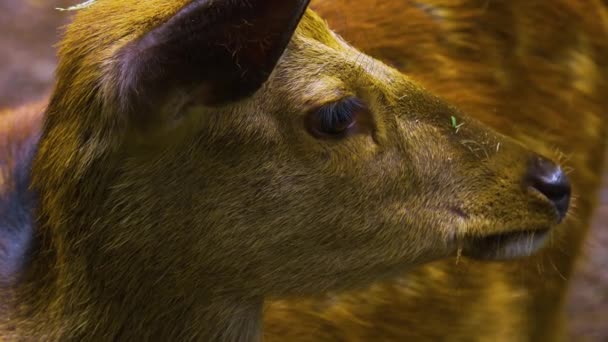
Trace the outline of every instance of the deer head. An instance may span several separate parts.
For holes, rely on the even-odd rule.
[[[363,285],[419,264],[455,255],[459,250],[466,256],[484,259],[504,259],[526,256],[541,247],[544,237],[566,215],[570,190],[566,177],[558,166],[477,122],[426,91],[408,77],[349,46],[314,13],[306,10],[308,1],[211,1],[129,1],[99,0],[77,15],[61,46],[57,85],[47,111],[47,120],[34,165],[33,184],[39,195],[38,221],[50,237],[45,246],[57,256],[57,278],[103,306],[120,308],[111,319],[100,315],[100,321],[125,322],[140,313],[138,326],[151,334],[156,329],[152,323],[170,309],[186,323],[185,317],[201,318],[212,303],[252,302],[268,296],[311,294]],[[169,330],[179,330],[175,320]]]

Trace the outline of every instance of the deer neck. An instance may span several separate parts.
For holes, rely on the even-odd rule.
[[[12,221],[21,225],[2,232],[11,235],[0,236],[9,248],[0,262],[0,272],[11,273],[2,277],[11,281],[0,284],[0,340],[26,339],[43,340],[148,340],[257,341],[261,339],[261,328],[263,300],[224,289],[219,277],[179,274],[176,269],[188,269],[163,264],[163,258],[153,252],[135,255],[130,245],[120,249],[108,248],[108,227],[117,222],[111,222],[93,227],[89,224],[102,214],[96,206],[75,208],[73,204],[95,203],[95,198],[78,198],[83,194],[69,191],[50,203],[67,204],[61,211],[45,207],[45,192],[29,192],[29,170],[35,169],[33,154],[38,143],[39,128],[28,128],[24,130],[24,138],[16,136],[10,148],[20,151],[14,172],[7,173],[21,183],[14,187],[14,206],[24,210],[18,213],[11,210]],[[64,189],[80,189],[75,185],[67,186],[71,179],[54,184]],[[111,172],[96,173],[96,179],[113,177]],[[32,122],[39,125],[41,116],[32,110]],[[62,213],[62,217],[47,217],[48,213]],[[91,196],[104,195],[101,191],[90,191]],[[94,228],[100,238],[96,239],[90,233]],[[106,165],[102,170],[114,170],[118,168]],[[14,135],[21,131],[13,130]]]
[[[180,274],[159,274],[154,281],[149,270],[145,270],[145,263],[133,262],[138,268],[113,272],[112,268],[118,260],[111,260],[111,256],[105,255],[106,261],[102,266],[99,259],[76,251],[67,255],[48,245],[56,243],[55,239],[38,235],[33,244],[33,256],[22,280],[9,291],[12,304],[3,315],[10,324],[0,324],[0,337],[35,337],[40,340],[79,340],[83,341],[112,340],[191,340],[234,342],[261,341],[261,330],[263,299],[241,295],[227,294],[216,279],[196,280],[201,284],[195,289],[191,280],[180,279]]]

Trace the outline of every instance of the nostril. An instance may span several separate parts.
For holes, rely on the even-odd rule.
[[[567,176],[560,167],[551,161],[543,157],[538,156],[534,158],[530,164],[528,172],[528,185],[537,190],[552,202],[558,213],[560,222],[564,218],[568,210],[570,200],[571,186]]]

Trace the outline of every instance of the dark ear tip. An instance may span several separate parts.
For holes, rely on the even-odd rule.
[[[240,47],[241,54],[235,56],[239,66],[239,82],[224,82],[225,87],[218,87],[216,95],[209,98],[215,100],[215,105],[229,103],[250,96],[258,90],[268,79],[291,39],[309,5],[310,0],[257,0],[249,2],[249,6],[261,22],[254,21],[259,30],[260,40],[247,48],[246,44]],[[274,41],[267,45],[258,43],[268,36],[274,37]],[[257,6],[258,11],[254,11]],[[254,31],[255,27],[250,29]]]

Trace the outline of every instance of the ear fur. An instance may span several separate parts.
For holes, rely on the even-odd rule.
[[[196,101],[208,106],[219,105],[239,100],[254,93],[268,78],[289,42],[310,0],[194,0],[166,22],[137,40],[122,48],[119,55],[120,71],[119,99],[129,109],[156,108],[175,88],[195,93]]]

